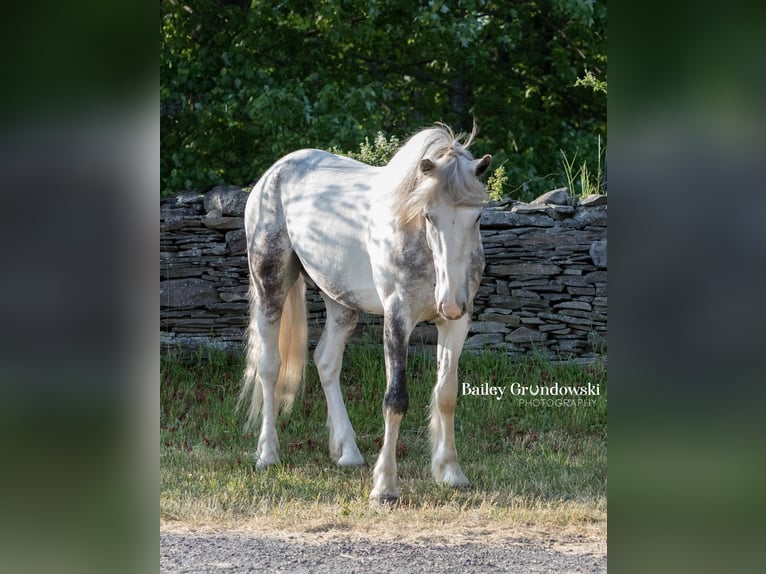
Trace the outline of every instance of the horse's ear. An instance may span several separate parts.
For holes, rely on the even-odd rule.
[[[474,172],[477,177],[483,174],[489,167],[491,163],[492,159],[491,155],[487,154],[480,159],[475,162]]]
[[[420,168],[423,174],[427,175],[433,171],[436,167],[435,163],[431,160],[426,158],[426,159],[421,160],[420,164]]]

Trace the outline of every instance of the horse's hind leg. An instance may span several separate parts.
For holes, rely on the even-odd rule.
[[[256,383],[262,391],[262,420],[256,459],[258,469],[273,464],[279,463],[279,445],[276,427],[276,420],[280,405],[280,399],[277,387],[277,382],[282,364],[279,347],[281,320],[284,303],[290,290],[298,277],[299,267],[298,261],[289,244],[286,233],[270,232],[256,236],[249,248],[250,254],[257,253],[250,261],[251,281],[251,288],[255,290],[256,305],[250,321],[255,323],[258,335],[257,368]]]
[[[263,404],[261,412],[262,419],[256,459],[256,468],[263,468],[270,465],[279,463],[279,443],[276,428],[276,419],[278,415],[279,404],[276,398],[276,382],[281,365],[281,360],[278,345],[280,322],[279,318],[271,321],[266,314],[258,313],[257,321],[261,342],[257,371],[257,379],[256,383],[262,390],[262,396]]]
[[[454,418],[458,389],[457,373],[458,362],[469,326],[469,319],[467,315],[458,320],[448,321],[437,325],[438,333],[438,379],[433,391],[431,403],[431,419],[432,475],[437,482],[456,487],[468,486],[470,483],[458,464],[454,430]]]
[[[326,324],[314,354],[315,362],[327,401],[330,453],[339,466],[358,466],[364,464],[364,460],[356,444],[355,435],[345,407],[340,388],[339,378],[346,341],[356,325],[358,316],[357,312],[347,308],[324,296],[327,312]]]

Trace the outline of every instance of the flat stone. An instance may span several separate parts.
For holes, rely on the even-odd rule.
[[[591,319],[571,316],[562,314],[544,313],[539,313],[538,317],[539,316],[544,319],[557,322],[565,323],[569,325],[583,325],[590,326],[594,323]]]
[[[205,194],[204,201],[204,207],[207,212],[216,211],[225,216],[231,216],[240,217],[244,215],[245,206],[249,193],[245,191],[239,186],[218,186],[213,188]]]
[[[488,274],[503,276],[524,275],[540,275],[547,276],[560,274],[562,270],[558,265],[541,263],[525,262],[523,263],[492,265],[488,266]]]
[[[530,202],[531,204],[535,205],[550,204],[562,206],[568,206],[569,200],[569,189],[565,187],[546,192]]]
[[[512,292],[512,296],[516,298],[529,299],[540,299],[540,295],[536,292],[527,290],[519,289],[513,289]]]
[[[571,298],[569,294],[561,292],[555,292],[551,293],[541,293],[542,298],[548,301],[557,301],[568,300]]]
[[[244,218],[240,217],[222,216],[220,211],[215,210],[208,213],[208,215],[202,219],[203,224],[210,229],[223,230],[239,229],[244,228]]]
[[[555,220],[544,214],[524,214],[515,212],[503,211],[489,211],[485,210],[482,214],[481,221],[481,226],[488,229],[507,228],[512,228],[516,233],[520,233],[520,227],[552,227]],[[541,206],[544,212],[545,207]]]
[[[547,214],[547,206],[543,205],[535,204],[525,204],[521,203],[514,206],[511,210],[512,213],[523,214],[534,214],[536,213]]]
[[[504,335],[497,333],[480,333],[467,338],[465,342],[465,348],[472,349],[483,349],[484,347],[502,345],[504,342]]]
[[[575,208],[571,206],[566,205],[546,204],[546,213],[555,219],[560,220],[570,217],[575,213]]]
[[[607,269],[607,238],[599,241],[595,241],[590,245],[589,254],[595,266],[601,269]]]
[[[202,266],[196,265],[186,265],[182,263],[177,264],[173,263],[174,264],[167,264],[161,265],[160,274],[161,279],[175,279],[187,277],[198,277],[204,274],[205,270]]]
[[[584,310],[578,309],[556,309],[556,311],[562,315],[573,317],[576,317],[592,319],[594,318],[593,313]]]
[[[596,289],[592,286],[568,286],[565,290],[572,295],[589,295],[591,296],[596,295]]]
[[[196,191],[187,191],[178,194],[175,198],[175,203],[178,205],[187,205],[200,202],[204,200],[204,194]]]
[[[201,227],[202,225],[199,217],[194,218],[182,216],[176,217],[171,216],[165,218],[160,227],[161,232],[174,231],[186,228]]]
[[[185,279],[172,279],[160,282],[160,307],[196,307],[203,306],[207,304],[220,302],[220,299],[214,286],[211,282],[196,278],[189,278]]]
[[[246,235],[244,229],[237,229],[232,231],[227,232],[225,237],[228,248],[231,255],[246,254]]]
[[[506,322],[485,321],[472,322],[469,332],[474,333],[506,333]]]
[[[234,292],[220,292],[220,298],[221,300],[228,303],[236,301],[248,301],[249,299],[248,293]]]
[[[560,351],[565,352],[574,352],[583,347],[586,344],[582,341],[577,339],[571,339],[569,340],[559,340],[554,348]]]
[[[508,309],[504,308],[487,307],[483,311],[483,313],[492,313],[504,315],[508,315],[512,314],[512,311]]]
[[[588,207],[592,207],[596,206],[607,205],[607,195],[599,194],[590,194],[581,199],[579,203],[583,206]]]
[[[607,279],[607,271],[594,271],[586,274],[584,277],[588,283],[606,283]]]
[[[533,288],[533,290],[539,293],[548,293],[546,292],[560,293],[564,291],[564,285],[559,283],[554,283],[552,282],[545,285]]]
[[[519,309],[529,304],[530,300],[526,299],[501,295],[489,295],[489,304],[496,306],[502,306],[508,309],[513,310]]]
[[[499,323],[510,326],[518,326],[520,323],[520,318],[515,315],[508,315],[496,313],[481,313],[478,317],[479,322],[492,322]],[[475,330],[475,332],[482,332],[478,330]],[[480,323],[471,323],[475,325]]]
[[[210,255],[216,256],[217,255],[225,255],[229,249],[223,244],[211,243],[209,247],[196,247],[182,250],[177,253],[177,257],[182,258],[201,258]]]
[[[537,287],[549,284],[549,280],[546,278],[537,278],[535,279],[531,279],[520,281],[512,281],[508,283],[510,289],[518,288]]]
[[[542,342],[547,340],[547,334],[528,328],[524,326],[520,326],[512,332],[506,337],[506,341],[514,343]]]
[[[576,210],[576,212],[573,217],[569,220],[576,224],[584,227],[589,225],[602,226],[607,226],[607,206],[605,205],[598,206],[582,207]],[[562,225],[569,223],[565,222]]]
[[[593,310],[591,304],[585,301],[567,301],[553,305],[557,309],[571,309],[585,311],[589,311]]]
[[[544,332],[557,332],[566,329],[566,325],[562,323],[557,323],[553,324],[547,324],[538,326],[539,331]]]

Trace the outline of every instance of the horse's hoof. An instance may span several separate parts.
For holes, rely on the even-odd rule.
[[[274,458],[270,458],[258,457],[256,454],[255,461],[255,465],[257,470],[262,470],[280,463],[279,457]]]
[[[340,458],[337,462],[337,467],[361,467],[365,465],[364,459],[360,455],[358,458],[354,456],[344,456]]]
[[[378,496],[370,496],[370,506],[381,507],[381,506],[388,507],[398,507],[400,503],[400,499],[399,496],[393,495],[382,495]]]
[[[460,468],[450,468],[443,474],[442,479],[437,481],[446,486],[457,489],[465,489],[470,487],[471,483],[467,478]]]

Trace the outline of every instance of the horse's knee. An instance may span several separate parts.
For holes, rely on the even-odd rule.
[[[435,394],[433,403],[439,412],[447,414],[454,413],[456,407],[457,399],[456,395],[451,393],[437,392]]]
[[[281,360],[279,353],[266,355],[264,353],[260,358],[258,369],[258,372],[263,382],[270,385],[274,385],[278,377],[281,366]]]
[[[403,386],[395,386],[387,391],[384,396],[384,405],[385,409],[390,410],[393,414],[400,415],[406,414],[409,404],[409,398],[407,389]]]
[[[314,358],[316,368],[322,385],[326,387],[328,385],[337,382],[337,377],[339,369],[337,367],[337,361],[330,358],[325,354],[315,353]]]

